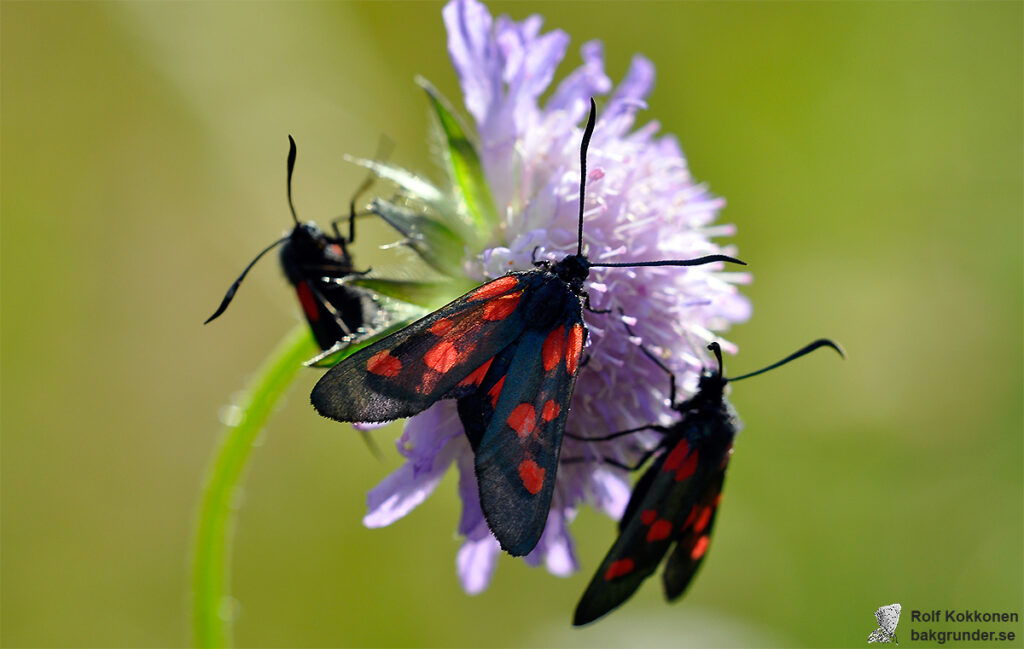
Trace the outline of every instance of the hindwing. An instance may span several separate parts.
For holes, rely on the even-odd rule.
[[[564,319],[558,319],[550,329],[528,329],[513,348],[496,358],[481,390],[460,400],[460,414],[472,443],[477,436],[475,463],[482,509],[489,526],[504,550],[515,556],[527,555],[536,545],[546,524],[555,482],[560,448],[586,334],[578,301],[573,297]]]
[[[703,494],[694,505],[675,536],[676,544],[666,563],[662,576],[666,597],[670,601],[679,598],[685,591],[706,555],[724,484],[725,472],[724,466],[709,482]]]

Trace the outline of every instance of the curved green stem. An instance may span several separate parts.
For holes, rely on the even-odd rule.
[[[207,473],[197,523],[193,561],[193,622],[194,642],[197,647],[225,647],[231,644],[231,600],[228,594],[231,544],[241,480],[254,442],[274,407],[306,360],[319,351],[307,326],[303,323],[285,337],[251,381],[231,416]]]

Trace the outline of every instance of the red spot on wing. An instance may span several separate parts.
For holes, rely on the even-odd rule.
[[[709,536],[703,534],[696,542],[690,553],[691,559],[696,560],[700,559],[705,553],[709,544]]]
[[[654,522],[657,518],[657,511],[650,509],[644,510],[641,514],[641,521],[643,525],[647,526]]]
[[[416,385],[415,390],[417,393],[424,394],[430,394],[436,386],[441,376],[441,374],[437,372],[427,370],[421,377],[420,382]]]
[[[663,471],[668,472],[676,471],[682,464],[689,452],[689,443],[683,438],[670,452],[663,466]]]
[[[320,315],[317,300],[310,286],[308,281],[303,281],[296,285],[296,289],[299,301],[302,308],[308,319],[312,322],[318,322]]]
[[[503,386],[506,376],[502,376],[491,388],[488,393],[491,399],[492,407],[496,407],[497,402],[499,399]]]
[[[701,533],[706,527],[711,517],[713,511],[711,507],[704,507],[701,511],[694,526],[694,531],[697,533]]]
[[[542,349],[542,360],[545,371],[550,371],[556,367],[562,357],[565,335],[565,327],[558,327],[550,332],[543,344]]]
[[[432,369],[442,374],[447,372],[454,367],[458,360],[460,355],[451,342],[442,340],[424,354],[423,358],[426,365]]]
[[[689,514],[683,525],[683,529],[689,528],[693,523],[698,513],[699,507],[698,505],[693,505]]]
[[[429,330],[432,334],[439,337],[444,335],[452,328],[453,324],[452,320],[443,317],[432,325]]]
[[[544,422],[549,422],[556,418],[560,412],[560,407],[558,403],[553,400],[548,400],[544,405],[542,409],[542,413],[541,415]]]
[[[531,404],[523,403],[515,407],[507,419],[507,423],[517,434],[521,438],[529,435],[535,429],[536,416],[534,407]]]
[[[698,452],[695,450],[689,454],[676,472],[674,479],[677,483],[687,479],[693,475],[698,465]]]
[[[716,497],[713,506],[717,508],[719,505],[722,499],[722,494],[723,493],[719,492]]]
[[[583,327],[579,324],[575,324],[569,332],[566,348],[566,367],[570,375],[574,375],[578,369],[578,365],[582,351],[583,341]]]
[[[530,494],[535,495],[540,491],[543,486],[546,469],[539,466],[536,462],[531,459],[525,459],[519,465],[518,472],[523,485]]]
[[[646,539],[649,542],[661,541],[668,537],[672,530],[672,523],[665,519],[659,519],[653,523],[648,531]]]
[[[483,285],[476,289],[466,297],[467,301],[477,301],[491,298],[506,292],[510,290],[518,284],[518,280],[515,277],[507,275]]]
[[[633,571],[635,565],[633,560],[629,558],[625,558],[616,561],[609,565],[604,577],[607,582],[617,578],[628,574]]]
[[[485,377],[490,366],[494,359],[492,358],[488,360],[464,379],[457,385],[461,386],[476,385],[479,386]]]
[[[483,320],[494,321],[499,321],[504,319],[513,313],[518,305],[523,293],[521,291],[494,299],[485,305],[482,316]]]
[[[380,376],[391,377],[398,375],[402,368],[402,363],[398,358],[391,356],[389,350],[384,350],[372,356],[367,362],[367,371]]]

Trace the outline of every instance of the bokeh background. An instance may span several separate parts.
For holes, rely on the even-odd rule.
[[[824,354],[734,388],[733,401],[745,419],[709,559],[684,601],[669,607],[652,580],[621,610],[589,629],[570,629],[570,612],[613,537],[613,523],[589,510],[574,525],[583,572],[563,580],[505,557],[484,595],[466,597],[454,576],[458,506],[452,474],[414,514],[384,530],[362,528],[365,492],[397,465],[392,427],[373,434],[388,451],[378,463],[349,428],[320,419],[305,402],[318,371],[303,372],[254,453],[239,520],[233,578],[240,646],[864,646],[876,607],[898,600],[905,607],[900,639],[909,645],[909,609],[966,608],[1022,613],[1024,514],[1022,464],[1022,3],[600,3],[490,4],[518,19],[539,11],[574,38],[562,75],[579,62],[578,46],[593,37],[605,41],[610,77],[620,79],[634,51],[654,60],[660,77],[646,116],[679,136],[696,176],[729,201],[722,220],[738,224],[738,248],[754,273],[752,320],[728,333],[743,351],[727,363],[735,372],[759,367],[817,336],[832,335],[850,352],[846,363]],[[428,105],[412,78],[421,73],[458,102],[458,84],[447,58],[439,3],[46,3],[4,2],[2,18],[2,634],[4,646],[172,646],[189,644],[188,555],[200,480],[221,428],[217,414],[299,316],[273,258],[257,266],[224,318],[201,327],[243,265],[289,224],[284,191],[286,133],[300,143],[294,194],[301,217],[322,221],[342,212],[362,173],[341,156],[373,154],[382,135],[395,141],[394,162],[439,178],[427,144]],[[367,220],[357,252],[361,264],[387,264],[388,231]]]

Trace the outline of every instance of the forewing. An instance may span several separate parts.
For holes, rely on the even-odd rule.
[[[677,543],[667,561],[663,576],[666,598],[670,601],[677,599],[684,593],[706,555],[721,496],[725,473],[724,467],[711,478],[699,500],[694,503],[676,536]]]
[[[318,343],[322,350],[329,349],[336,343],[351,335],[365,324],[367,306],[364,301],[370,301],[354,288],[343,286],[332,286],[309,279],[296,283],[295,288],[300,305]]]
[[[515,273],[489,282],[395,333],[353,354],[327,372],[317,383],[311,395],[311,401],[321,415],[341,421],[358,422],[378,422],[407,417],[422,411],[442,397],[455,396],[457,387],[496,354],[520,337],[525,329],[525,317],[519,305],[526,288],[522,273]]]
[[[620,533],[586,590],[575,612],[574,624],[580,625],[588,623],[606,614],[627,600],[647,577],[654,572],[676,538],[686,516],[703,491],[702,487],[706,482],[706,471],[701,470],[699,449],[691,446],[682,434],[676,434],[667,450],[645,473],[637,483],[641,490],[635,492],[627,508],[628,517],[624,516],[620,524]]]
[[[568,316],[547,330],[530,330],[520,338],[503,377],[494,376],[495,381],[487,396],[495,399],[492,413],[476,450],[475,465],[482,509],[489,526],[504,550],[515,556],[527,555],[536,545],[546,524],[555,482],[559,453],[586,332],[578,306],[568,309]]]
[[[635,483],[629,500],[622,516],[619,521],[618,526],[620,533],[636,513],[645,500],[647,494],[658,475],[659,468],[665,460],[666,454],[660,454]]]

